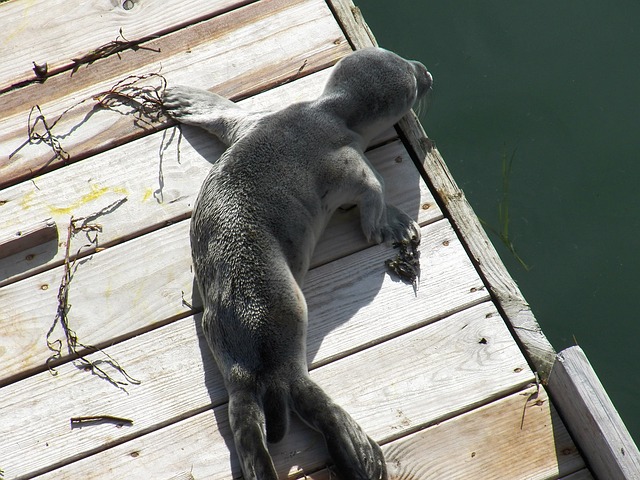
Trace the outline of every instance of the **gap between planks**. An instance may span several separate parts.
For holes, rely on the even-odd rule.
[[[78,268],[71,286],[69,301],[73,306],[69,319],[81,342],[98,346],[128,336],[190,312],[183,299],[196,307],[200,304],[194,286],[188,242],[188,220],[98,253]],[[421,247],[422,276],[418,296],[404,283],[390,277],[385,271],[384,260],[393,255],[393,249],[385,245],[374,246],[313,269],[308,274],[304,288],[312,320],[309,335],[314,328],[336,328],[352,315],[375,314],[377,307],[387,311],[386,303],[394,301],[394,295],[410,296],[411,300],[405,308],[389,312],[388,315],[401,315],[408,308],[420,306],[425,317],[438,316],[489,296],[447,221],[442,220],[422,227],[423,241]],[[2,373],[2,384],[44,368],[44,363],[50,354],[44,342],[44,336],[52,323],[58,303],[55,286],[63,273],[60,267],[0,289],[0,301],[14,306],[0,327],[4,341],[4,356],[13,358]]]

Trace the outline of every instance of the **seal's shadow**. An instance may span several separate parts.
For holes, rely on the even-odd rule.
[[[218,138],[198,127],[183,124],[179,124],[180,132],[182,136],[181,142],[188,143],[201,157],[212,165],[216,163],[227,148]],[[198,191],[193,194],[197,195]]]
[[[386,274],[384,264],[382,261],[376,274],[346,278],[344,283],[353,287],[340,292],[335,292],[336,299],[340,301],[339,308],[326,310],[322,305],[309,304],[309,333],[307,341],[307,358],[309,365],[315,359],[327,335],[347,322],[361,309],[372,302],[380,290]],[[205,383],[210,396],[218,430],[230,452],[230,469],[240,478],[240,467],[237,458],[232,434],[229,427],[226,404],[227,398],[220,373],[216,365],[203,334],[201,323],[201,313],[194,316],[205,375]],[[190,143],[193,148],[213,165],[224,151],[224,145],[213,136],[197,128],[183,126],[182,133],[185,141]],[[417,170],[411,185],[405,185],[405,198],[410,195],[410,208],[404,208],[405,212],[417,221],[420,204],[420,177]],[[337,288],[331,276],[315,275],[312,284],[306,283],[303,289],[307,298],[314,293],[308,290],[321,289],[330,293]],[[356,208],[346,211],[338,211],[335,215],[345,217],[350,223],[352,228],[361,233],[361,248],[367,248],[360,230],[359,213]],[[192,293],[192,304],[202,306],[197,285],[194,278]],[[275,458],[278,447],[271,444],[269,447]],[[388,246],[388,258],[392,257],[396,252]],[[347,298],[348,292],[357,292],[357,295]],[[317,315],[316,307],[325,312]],[[389,161],[395,161],[392,157]]]

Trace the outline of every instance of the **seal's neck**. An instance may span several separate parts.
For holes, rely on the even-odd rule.
[[[390,111],[387,105],[379,105],[373,98],[362,99],[354,98],[353,92],[343,94],[334,91],[329,95],[322,95],[316,102],[316,106],[344,123],[347,128],[361,137],[365,147],[375,137],[392,126],[410,110],[412,102],[407,102],[408,106]]]

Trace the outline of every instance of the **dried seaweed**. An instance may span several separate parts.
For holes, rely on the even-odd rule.
[[[71,308],[69,301],[69,293],[71,282],[78,265],[77,260],[83,250],[90,248],[98,248],[98,235],[102,230],[101,225],[89,222],[93,219],[110,212],[124,202],[127,198],[119,200],[90,216],[77,218],[71,217],[68,228],[64,264],[64,271],[58,291],[58,304],[55,318],[46,336],[47,347],[54,353],[47,359],[46,364],[52,374],[58,375],[52,363],[62,358],[64,346],[69,355],[75,357],[74,365],[78,368],[89,371],[120,389],[126,392],[125,386],[129,384],[137,384],[141,382],[130,376],[120,364],[112,357],[101,349],[94,346],[84,344],[78,340],[76,332],[70,328],[68,314]],[[89,243],[79,248],[72,261],[70,247],[73,236],[83,231]],[[102,353],[107,359],[89,360],[80,354],[79,350]],[[52,340],[52,336],[59,323],[64,333],[64,341],[59,339]],[[117,380],[108,372],[106,366],[120,374],[124,380]]]
[[[142,75],[131,75],[121,80],[108,90],[101,92],[77,102],[66,109],[51,123],[47,118],[38,104],[34,105],[30,111],[27,123],[28,140],[8,156],[11,158],[27,144],[44,143],[50,147],[54,155],[54,159],[59,158],[64,162],[68,162],[72,158],[62,145],[60,139],[67,136],[81,124],[85,122],[86,118],[67,132],[61,134],[53,133],[54,127],[70,112],[86,102],[91,101],[97,102],[97,107],[108,109],[121,114],[134,116],[134,124],[142,128],[152,126],[154,122],[161,122],[163,118],[162,97],[167,85],[166,78],[159,73],[150,73]]]
[[[132,41],[130,41],[124,37],[122,29],[120,27],[119,34],[115,40],[101,46],[79,58],[71,59],[74,63],[71,75],[72,75],[84,64],[89,65],[99,59],[115,54],[120,58],[119,52],[129,49],[136,51],[140,49],[159,53],[161,49],[155,49],[148,47],[141,46],[140,44],[148,40],[148,38]]]
[[[417,293],[418,281],[420,274],[420,265],[419,261],[420,253],[418,249],[420,241],[415,235],[408,241],[397,242],[393,243],[393,247],[399,249],[399,253],[392,259],[385,260],[385,264],[388,269],[400,278],[412,284],[415,292]]]
[[[60,158],[64,161],[70,160],[70,155],[65,151],[60,142],[59,137],[52,133],[52,129],[60,119],[62,115],[51,124],[49,124],[39,105],[35,105],[30,109],[28,120],[28,143],[38,143],[42,142],[50,146],[56,158]],[[40,133],[36,130],[40,124],[44,130],[44,133]],[[38,111],[38,115],[33,120],[34,111]],[[10,155],[10,159],[17,151],[17,150]]]
[[[140,123],[150,126],[161,121],[164,115],[162,107],[162,97],[167,86],[166,78],[159,73],[149,73],[142,75],[130,75],[121,80],[108,90],[97,94],[92,97],[102,107],[123,114],[133,114],[136,125]],[[157,84],[153,85],[154,80]]]
[[[55,135],[52,131],[55,125],[70,111],[90,100],[97,101],[99,106],[125,114],[132,113],[136,116],[136,124],[143,123],[150,125],[154,121],[158,121],[162,115],[161,100],[166,84],[164,77],[157,72],[144,75],[130,75],[116,84],[110,89],[88,98],[82,99],[61,113],[55,121],[49,122],[43,113],[40,105],[35,105],[31,108],[28,119],[28,140],[9,155],[10,159],[26,145],[41,142],[50,146],[54,155],[54,159],[59,158],[65,162],[70,159],[70,154],[61,146],[60,139],[70,133]],[[99,59],[116,53],[120,59],[119,52],[128,49],[136,50],[141,49],[157,52],[161,50],[139,45],[148,39],[130,41],[124,37],[121,27],[115,40],[99,47],[80,58],[72,59],[74,63],[71,75],[77,71],[80,66],[84,64],[88,65]],[[33,69],[38,81],[42,83],[48,76],[48,67],[47,63],[39,65],[33,62]],[[160,79],[160,86],[139,85],[139,82],[155,77]],[[131,109],[124,113],[120,108],[124,105],[128,105]],[[43,127],[44,132],[37,131],[39,126]],[[39,114],[33,119],[36,110]]]
[[[176,136],[176,130],[178,131],[176,143],[177,153],[177,161],[180,165],[180,147],[182,136],[182,130],[180,124],[178,124],[172,129],[170,137],[166,134],[170,129],[164,129],[158,153],[159,160],[158,167],[158,189],[153,192],[153,196],[159,204],[164,203],[163,188],[164,190],[164,180],[163,167],[164,155]]]

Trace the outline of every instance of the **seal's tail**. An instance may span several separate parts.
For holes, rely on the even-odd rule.
[[[381,449],[374,441],[370,439],[348,413],[332,401],[328,395],[315,383],[307,375],[298,379],[292,383],[290,392],[292,403],[292,407],[303,421],[318,431],[324,436],[329,452],[341,478],[345,480],[387,480],[386,466]]]
[[[288,396],[286,392],[279,388],[271,388],[266,391],[263,402],[266,425],[266,434],[268,443],[276,443],[282,440],[288,430],[289,424],[289,407]]]

